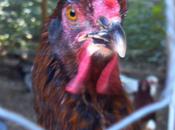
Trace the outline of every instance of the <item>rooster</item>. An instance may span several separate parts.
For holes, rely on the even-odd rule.
[[[126,11],[126,0],[59,0],[56,8],[53,14],[45,25],[41,37],[41,43],[36,55],[33,68],[33,86],[35,97],[35,108],[36,109],[39,124],[48,130],[103,130],[132,113],[132,106],[121,84],[119,75],[120,75],[118,64],[118,56],[123,57],[125,56],[126,46],[126,38],[121,23]],[[136,125],[131,125],[123,130],[139,130]]]

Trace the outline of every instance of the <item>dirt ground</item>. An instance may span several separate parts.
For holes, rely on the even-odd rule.
[[[13,80],[9,79],[6,77],[0,77],[0,106],[4,108],[6,108],[15,112],[19,113],[25,117],[31,120],[32,121],[36,122],[35,111],[34,113],[33,104],[33,97],[32,93],[27,92],[24,86],[24,83],[19,80]],[[23,128],[21,128],[14,123],[10,122],[7,122],[8,126],[9,126],[9,130],[23,130]]]
[[[31,92],[26,91],[26,88],[23,82],[20,78],[21,77],[17,74],[17,70],[16,72],[13,70],[13,75],[10,73],[12,73],[11,70],[6,69],[9,71],[4,71],[6,74],[3,75],[1,71],[0,72],[0,106],[6,108],[15,112],[19,113],[32,121],[36,122],[36,116],[33,107],[33,96]],[[157,113],[157,118],[158,126],[157,130],[166,130],[167,118],[167,110],[162,110]],[[7,121],[8,127],[9,125],[9,130],[25,130],[17,125],[17,124]],[[148,71],[145,70],[145,72],[150,73],[151,71],[152,70]],[[128,70],[130,70],[129,67]],[[2,70],[1,66],[0,67]],[[136,72],[138,71],[133,71]],[[125,70],[127,70],[126,68]],[[15,73],[14,75],[14,71]]]

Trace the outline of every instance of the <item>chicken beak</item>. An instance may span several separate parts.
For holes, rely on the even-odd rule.
[[[112,45],[115,52],[117,52],[120,57],[123,58],[125,57],[127,47],[126,36],[122,26],[121,26],[120,22],[112,22],[111,27],[111,31],[110,29],[112,36]]]
[[[124,58],[126,54],[127,44],[126,40],[126,36],[123,27],[121,25],[120,21],[112,21],[110,24],[108,21],[105,17],[101,17],[99,21],[100,27],[102,27],[102,29],[98,32],[93,32],[88,34],[82,35],[78,37],[78,41],[81,42],[86,40],[90,38],[93,39],[95,44],[99,44],[101,41],[102,43],[101,45],[105,44],[111,47],[111,48],[114,52],[118,53],[118,55],[122,58]]]

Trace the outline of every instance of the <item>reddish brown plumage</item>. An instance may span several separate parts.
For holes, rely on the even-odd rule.
[[[64,12],[65,7],[68,3],[66,1],[66,5],[62,0],[58,2],[58,5],[50,19],[48,23],[45,27],[41,37],[41,43],[36,55],[34,63],[33,76],[33,85],[35,96],[35,108],[38,117],[38,121],[42,126],[48,130],[103,130],[113,124],[124,118],[132,112],[132,107],[130,102],[128,98],[121,85],[119,77],[119,72],[117,59],[117,55],[113,53],[109,56],[105,57],[99,53],[95,53],[93,56],[89,55],[90,61],[91,59],[90,66],[91,66],[87,78],[83,83],[83,89],[79,89],[74,93],[67,91],[66,88],[72,79],[75,78],[78,73],[80,63],[82,62],[81,58],[77,57],[82,50],[82,43],[73,44],[77,33],[77,31],[81,32],[83,26],[80,30],[71,30],[71,32],[67,26],[70,23],[63,23],[65,20],[64,13],[60,13],[63,11]],[[116,68],[107,68],[109,75],[111,77],[105,77],[110,79],[105,90],[99,89],[103,93],[99,93],[96,87],[96,84],[101,74],[104,69],[112,59]],[[91,0],[83,1],[80,0],[79,3],[81,6],[86,7],[88,2],[92,2]],[[123,130],[140,130],[134,125],[130,126]],[[93,29],[97,30],[98,26],[94,24]],[[93,25],[94,20],[89,20]],[[108,69],[114,69],[110,72]],[[110,91],[106,92],[109,87]],[[116,58],[113,61],[112,57]],[[89,12],[91,9],[89,5]],[[84,47],[85,51],[88,49]],[[60,26],[62,27],[60,30]],[[58,32],[56,31],[61,30]]]
[[[146,106],[154,103],[155,101],[155,99],[151,96],[150,92],[151,94],[150,90],[151,92],[151,86],[147,80],[141,80],[139,84],[139,88],[138,92],[136,92],[134,99],[134,106],[136,110],[138,110]],[[142,123],[142,127],[148,123],[148,121],[152,120],[155,121],[156,124],[156,113],[153,113],[148,115],[139,121]]]

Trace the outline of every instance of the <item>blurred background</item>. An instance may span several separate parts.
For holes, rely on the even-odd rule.
[[[31,86],[31,72],[32,62],[35,55],[35,51],[39,43],[40,36],[41,30],[43,23],[47,16],[49,16],[56,5],[57,0],[49,0],[51,1],[43,0],[29,0],[31,1],[23,0],[0,0],[0,106],[4,107],[19,113],[32,120],[32,121],[36,121],[35,114],[33,108],[33,98]],[[124,27],[127,35],[128,47],[127,54],[126,58],[121,60],[121,72],[127,75],[138,79],[139,80],[143,79],[149,75],[155,75],[159,80],[158,92],[157,98],[163,89],[166,71],[166,57],[165,22],[165,15],[164,0],[129,0],[128,11],[127,15],[124,21]],[[166,110],[157,113],[157,120],[159,124],[157,130],[166,130]],[[19,128],[16,124],[6,121],[9,127],[9,130],[22,130],[22,128]]]

